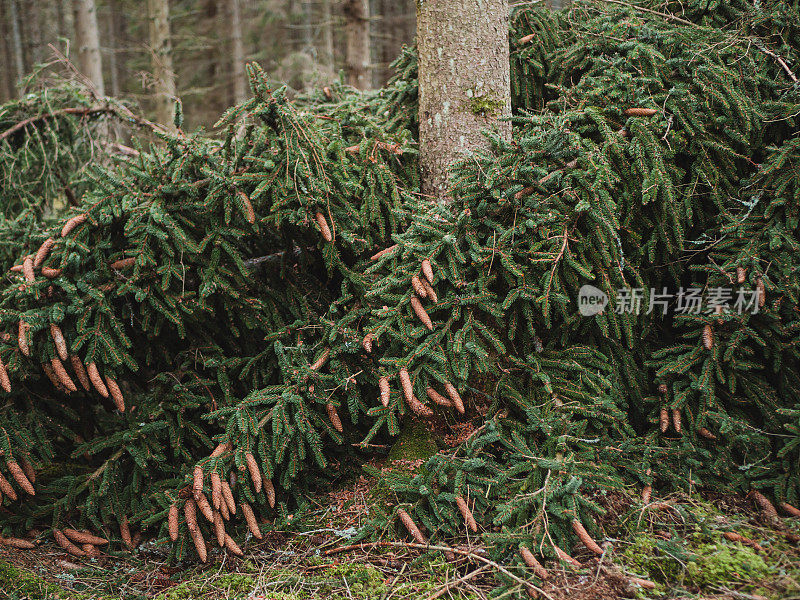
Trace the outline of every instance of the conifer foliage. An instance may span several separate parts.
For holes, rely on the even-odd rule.
[[[435,206],[417,192],[415,55],[410,49],[397,60],[398,75],[384,91],[363,94],[340,85],[291,102],[252,66],[253,99],[229,110],[218,124],[228,132],[221,140],[180,131],[155,130],[155,143],[96,169],[79,202],[55,222],[35,222],[36,248],[20,246],[1,297],[3,406],[0,416],[4,503],[10,508],[9,529],[46,521],[55,528],[85,526],[132,546],[131,527],[171,541],[178,557],[192,551],[205,561],[210,540],[238,555],[244,527],[260,539],[265,517],[283,520],[305,489],[324,478],[331,459],[391,438],[410,423],[469,425],[470,436],[432,456],[417,474],[386,477],[397,498],[396,512],[380,515],[361,535],[374,535],[390,522],[419,540],[477,534],[495,559],[529,566],[531,577],[547,577],[539,558],[571,563],[574,544],[603,553],[594,520],[596,490],[709,488],[763,493],[789,505],[800,502],[800,350],[797,345],[800,86],[791,65],[800,65],[800,12],[788,2],[725,3],[737,26],[721,28],[717,11],[692,3],[650,9],[579,3],[563,14],[524,7],[511,22],[515,138],[454,166],[451,204]],[[581,317],[575,300],[588,283],[612,299],[601,314]],[[687,296],[660,297],[695,289],[703,310],[678,311]],[[5,158],[40,134],[27,131],[21,141],[2,140]],[[628,310],[619,301],[639,290],[642,311]],[[736,310],[736,295],[752,299],[748,310]],[[721,288],[733,290],[725,308],[718,298]]]

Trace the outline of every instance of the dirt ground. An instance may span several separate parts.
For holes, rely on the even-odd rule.
[[[381,544],[348,544],[348,539],[368,519],[376,498],[370,493],[375,482],[363,475],[334,492],[318,498],[290,530],[271,530],[266,522],[264,540],[248,539],[243,560],[217,549],[210,552],[209,564],[200,566],[191,562],[172,564],[168,561],[168,543],[146,540],[132,553],[110,552],[94,559],[70,557],[48,538],[31,551],[0,546],[0,598],[35,599],[110,598],[176,600],[188,599],[319,600],[489,599],[498,586],[497,571],[501,568],[539,587],[539,598],[589,600],[628,598],[680,598],[750,600],[765,598],[800,598],[800,519],[772,519],[763,515],[747,497],[703,495],[660,498],[648,507],[633,497],[617,494],[595,497],[607,512],[598,523],[605,534],[605,552],[600,558],[581,546],[570,550],[582,566],[577,570],[552,561],[544,563],[550,575],[546,581],[535,579],[518,564],[488,564],[482,548],[468,539],[450,542],[457,555],[446,558],[442,552],[419,549],[387,535]],[[505,598],[530,597],[519,584]],[[724,538],[726,534],[744,536],[733,540]]]

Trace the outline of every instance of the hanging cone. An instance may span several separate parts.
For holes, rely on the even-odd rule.
[[[697,431],[700,436],[704,438],[712,441],[717,439],[717,436],[704,427],[700,427]]]
[[[221,487],[223,500],[228,508],[228,512],[233,515],[236,514],[236,507],[231,488],[227,480],[222,479],[221,483]]]
[[[418,544],[427,544],[427,540],[416,525],[408,513],[402,509],[398,509],[397,512],[398,517],[405,527]]]
[[[379,378],[380,400],[384,407],[388,407],[390,399],[390,388],[388,378],[384,376]]]
[[[401,384],[404,396],[407,402],[411,402],[413,395],[413,388],[409,373],[405,367],[402,367],[399,372],[399,377]]]
[[[800,509],[797,508],[785,502],[778,504],[782,510],[786,513],[794,517],[800,518]]]
[[[256,460],[252,453],[246,453],[245,458],[248,470],[255,489],[256,493],[260,492],[262,488],[262,476]]]
[[[168,515],[168,529],[170,538],[173,542],[177,541],[179,534],[179,510],[177,504],[173,503],[170,507]]]
[[[96,546],[106,545],[109,543],[107,539],[94,535],[88,532],[75,530],[76,529],[65,528],[63,531],[64,535],[76,544],[89,544]]]
[[[47,238],[42,244],[35,254],[33,261],[33,268],[39,268],[42,264],[49,254],[52,248],[55,244],[55,240],[52,238]]]
[[[365,335],[361,343],[366,352],[371,353],[372,351],[373,339],[373,334],[369,333],[370,334]]]
[[[127,516],[123,516],[119,522],[120,536],[123,542],[129,549],[133,549],[134,545],[130,530],[128,521]],[[194,505],[193,501],[191,499],[186,503],[190,502]]]
[[[319,227],[321,233],[326,242],[331,242],[333,238],[331,231],[329,227],[326,219],[322,212],[317,212],[315,215],[315,219]]]
[[[549,574],[543,566],[539,562],[528,548],[521,544],[519,547],[521,557],[527,566],[533,570],[536,576],[543,580],[547,580],[549,578]]]
[[[440,394],[430,387],[426,388],[426,393],[431,400],[435,403],[441,406],[448,407],[452,407],[453,405],[451,401]]]
[[[29,334],[30,326],[27,322],[20,320],[18,328],[18,345],[21,352],[25,356],[30,358]]]
[[[22,269],[24,275],[27,282],[33,282],[35,279],[34,269],[33,265],[33,261],[31,257],[26,257],[23,262]]]
[[[246,193],[240,190],[236,191],[241,202],[245,217],[248,223],[253,224],[255,223],[255,214],[254,209],[250,200]]]
[[[64,225],[61,231],[61,237],[63,238],[67,236],[77,227],[83,223],[87,220],[88,216],[87,214],[80,214],[82,215],[77,215],[67,220]]]
[[[464,498],[460,496],[456,496],[455,501],[461,513],[464,518],[466,524],[471,531],[476,532],[478,529],[477,524],[471,511],[467,503]]]
[[[778,514],[776,508],[768,498],[761,493],[753,489],[749,494],[762,511],[763,514],[770,519],[778,519]]]
[[[241,549],[230,536],[230,535],[225,534],[224,546],[228,551],[237,556],[242,557],[245,555]]]
[[[397,243],[387,248],[376,253],[370,257],[370,261],[374,261],[378,260],[384,256],[391,253],[398,248]]]
[[[658,111],[654,109],[647,108],[633,107],[625,110],[624,113],[627,116],[639,116],[644,117],[651,116],[655,115]]]
[[[197,552],[200,559],[203,563],[207,562],[207,551],[206,544],[201,532],[200,528],[196,527],[194,529],[190,529],[190,533]]]
[[[423,259],[421,263],[421,269],[423,274],[430,284],[434,284],[434,274],[431,262],[427,259]]]
[[[447,394],[460,414],[465,414],[465,408],[462,400],[455,386],[449,382],[445,382],[445,389]]]
[[[53,536],[57,544],[68,553],[77,557],[82,557],[87,554],[80,548],[74,544],[58,529],[53,529]]]
[[[13,461],[7,461],[7,467],[13,478],[22,490],[31,496],[35,495],[35,489],[17,462]]]
[[[202,468],[200,465],[196,465],[193,470],[193,477],[192,490],[194,498],[197,499],[202,492],[204,487],[204,473]]]
[[[252,508],[249,504],[242,502],[240,505],[244,517],[250,531],[256,539],[263,540],[263,535],[260,530],[258,523]]]
[[[423,324],[427,329],[432,331],[434,328],[431,320],[429,315],[425,310],[420,301],[417,297],[413,296],[410,299],[410,303],[413,310],[416,315]]]
[[[426,292],[427,296],[433,304],[438,303],[438,297],[435,291],[431,285],[426,279],[422,279],[422,284]]]
[[[737,267],[736,269],[736,273],[737,283],[741,284],[745,283],[746,277],[746,271],[745,269],[741,267]]]
[[[103,380],[95,363],[90,363],[86,365],[88,377],[96,390],[103,398],[109,398],[109,392]]]
[[[213,516],[213,524],[217,543],[220,547],[224,546],[226,533],[223,520],[221,515],[218,511],[214,511]]]
[[[331,403],[326,403],[326,410],[329,418],[334,429],[340,433],[344,432],[343,431],[343,426],[340,418],[337,411],[336,407]]]
[[[211,485],[212,489],[211,502],[213,508],[219,510],[222,502],[222,492],[221,479],[219,474],[216,471],[211,473]]]
[[[50,365],[56,378],[67,391],[68,393],[77,391],[77,387],[68,374],[63,364],[60,359],[55,357],[50,360]]]
[[[50,330],[53,341],[60,359],[64,361],[68,360],[69,354],[67,345],[61,329],[56,324],[52,323],[50,325]]]
[[[276,492],[271,480],[265,478],[263,483],[265,495],[267,496],[268,502],[271,508],[274,508],[276,503]]]
[[[10,393],[12,388],[11,383],[6,366],[0,358],[0,386],[6,393]]]
[[[714,336],[713,331],[710,325],[706,324],[703,329],[702,338],[703,344],[705,349],[709,350],[713,347],[714,341]]]
[[[590,550],[596,554],[601,555],[603,554],[603,549],[596,543],[583,526],[577,519],[573,519],[571,523],[572,529],[584,545]]]
[[[319,357],[310,367],[310,369],[315,371],[320,369],[325,363],[328,359],[330,355],[330,350],[326,348]]]
[[[89,391],[91,388],[91,382],[82,361],[78,355],[73,354],[69,357],[74,372],[84,390]]]
[[[411,283],[414,290],[417,295],[421,298],[427,298],[427,292],[420,279],[418,276],[415,275],[411,277]]]
[[[682,416],[681,412],[679,408],[672,408],[672,420],[674,429],[677,433],[681,433],[682,429]]]
[[[122,392],[115,380],[108,376],[106,376],[105,380],[109,392],[115,404],[117,409],[121,412],[125,412],[125,404]]]
[[[213,523],[213,510],[207,498],[204,493],[200,493],[200,494],[196,500],[197,507],[206,520]]]
[[[109,264],[110,268],[116,270],[121,270],[129,268],[133,266],[137,260],[136,257],[127,257],[114,261]]]

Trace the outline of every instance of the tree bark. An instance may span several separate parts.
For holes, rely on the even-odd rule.
[[[60,38],[68,38],[66,18],[66,12],[64,6],[64,0],[55,0],[56,18],[56,24],[57,36]]]
[[[174,118],[174,103],[176,96],[175,76],[172,63],[172,50],[169,21],[169,7],[168,0],[148,0],[149,34],[150,39],[152,70],[155,81],[154,86],[155,96],[156,120],[163,125],[172,126]]]
[[[334,26],[333,19],[333,15],[331,7],[331,0],[321,0],[322,33],[323,43],[322,60],[331,73],[335,73],[334,38],[333,32]]]
[[[120,8],[116,0],[108,0],[108,15],[106,24],[107,38],[106,46],[108,50],[108,62],[110,82],[110,92],[112,96],[120,96],[120,79],[117,52],[119,46],[117,34],[118,30],[117,22],[117,18]]]
[[[500,119],[510,115],[510,75],[507,0],[423,0],[417,2],[417,39],[419,59],[419,138],[422,191],[442,202],[448,197],[449,169],[453,162],[489,145],[481,130],[495,126],[505,138],[511,139],[511,124]]]
[[[9,20],[11,32],[11,49],[13,56],[14,66],[16,73],[16,81],[19,82],[25,74],[24,59],[19,17],[16,0],[6,0],[7,15]]]
[[[35,65],[41,62],[43,57],[42,40],[42,21],[43,15],[46,11],[37,0],[23,0],[21,8],[21,13],[23,17],[25,50],[26,60],[26,71],[32,71]]]
[[[242,30],[239,0],[227,0],[231,37],[231,55],[233,78],[233,99],[236,104],[243,102],[247,99],[248,90],[245,69],[245,60],[242,36]]]
[[[98,22],[94,0],[73,0],[73,9],[79,69],[93,84],[99,95],[105,95],[102,67],[102,59],[100,51]]]
[[[10,25],[6,8],[5,3],[0,3],[0,38],[0,75],[2,78],[2,85],[0,88],[0,100],[5,102],[15,97],[16,93],[14,82],[15,82],[13,62],[13,52],[11,42]]]
[[[370,84],[369,71],[370,50],[369,27],[369,9],[368,0],[345,0],[343,10],[346,21],[345,31],[346,35],[346,71],[348,84],[358,89],[368,89]]]

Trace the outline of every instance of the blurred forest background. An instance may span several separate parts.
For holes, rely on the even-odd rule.
[[[244,64],[255,60],[276,80],[299,92],[340,78],[359,89],[380,88],[391,75],[389,66],[404,44],[412,44],[415,32],[415,2],[411,0],[0,0],[0,102],[26,94],[26,76],[45,65],[52,66],[58,55],[54,47],[90,78],[101,92],[137,102],[145,111],[163,122],[171,109],[171,97],[182,98],[186,129],[211,125],[225,108],[245,98],[248,93]]]

